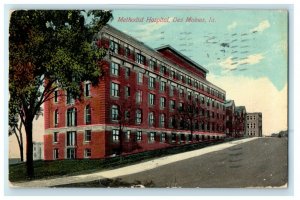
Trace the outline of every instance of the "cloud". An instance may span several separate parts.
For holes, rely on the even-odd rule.
[[[237,24],[237,22],[233,22],[227,26],[227,28],[229,31],[235,28],[236,28]]]
[[[247,112],[262,112],[263,118],[263,135],[269,135],[275,132],[278,132],[282,130],[287,130],[287,83],[282,90],[278,91],[271,81],[266,77],[264,77],[257,79],[246,77],[238,76],[240,77],[232,76],[216,76],[210,73],[207,78],[208,80],[217,85],[220,85],[222,89],[226,90],[226,99],[234,99],[236,106],[246,106]]]
[[[270,24],[268,20],[263,20],[265,21],[261,21],[258,26],[250,30],[252,32],[256,31],[257,32],[262,32],[266,29],[270,27]]]
[[[240,60],[235,60],[231,59],[234,58],[231,56],[220,62],[219,64],[223,69],[227,70],[231,70],[236,69],[239,65],[244,64],[252,65],[255,64],[259,63],[264,57],[262,54],[251,54],[253,55],[249,55],[245,58]]]

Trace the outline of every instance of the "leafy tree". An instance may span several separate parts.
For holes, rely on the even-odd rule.
[[[98,84],[99,78],[102,74],[100,62],[105,55],[105,50],[97,47],[93,41],[95,35],[112,17],[111,11],[90,11],[86,12],[82,10],[18,10],[11,13],[9,32],[9,84],[10,100],[9,104],[18,108],[10,111],[10,115],[18,114],[25,128],[27,145],[26,144],[27,170],[27,176],[31,179],[34,175],[33,160],[32,129],[32,123],[35,116],[40,110],[41,105],[46,101],[54,97],[52,94],[58,87],[71,93],[74,98],[78,98],[81,96],[83,89],[80,83],[88,79],[94,85]]]
[[[19,119],[19,115],[17,114],[18,112],[14,109],[18,109],[15,105],[11,104],[8,106],[10,106],[9,111],[10,109],[9,116],[9,136],[14,135],[15,135],[18,143],[20,154],[20,161],[22,162],[24,161],[23,144],[23,137],[22,130],[23,124],[21,120]]]

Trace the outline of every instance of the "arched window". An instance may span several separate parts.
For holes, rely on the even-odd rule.
[[[152,126],[154,125],[154,114],[155,113],[151,112],[149,114],[149,125]]]
[[[91,109],[90,105],[87,105],[85,109],[85,123],[87,124],[91,124]]]
[[[160,125],[162,128],[165,127],[165,114],[161,114],[160,117]]]
[[[56,109],[54,113],[54,126],[57,127],[59,122],[59,116],[58,109]]]

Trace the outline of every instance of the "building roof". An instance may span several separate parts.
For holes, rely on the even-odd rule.
[[[246,107],[244,106],[237,106],[235,110],[236,110],[236,112],[242,113],[243,111],[246,112]]]
[[[161,51],[165,49],[169,49],[170,50],[177,55],[182,58],[187,62],[191,64],[201,70],[205,72],[206,73],[210,72],[202,66],[197,63],[180,52],[174,48],[170,45],[165,45],[157,48],[154,49],[157,51]]]
[[[235,105],[234,100],[226,100],[225,103],[225,107],[232,107],[230,106]]]

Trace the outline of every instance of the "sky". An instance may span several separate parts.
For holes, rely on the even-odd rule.
[[[120,30],[130,35],[149,46],[155,48],[168,44],[209,70],[207,78],[209,81],[225,90],[227,98],[235,100],[236,107],[242,105],[246,106],[247,112],[262,112],[263,116],[263,134],[268,135],[272,133],[287,129],[287,95],[288,49],[287,45],[288,39],[288,27],[287,20],[288,13],[284,10],[113,10],[114,19],[110,24]]]

